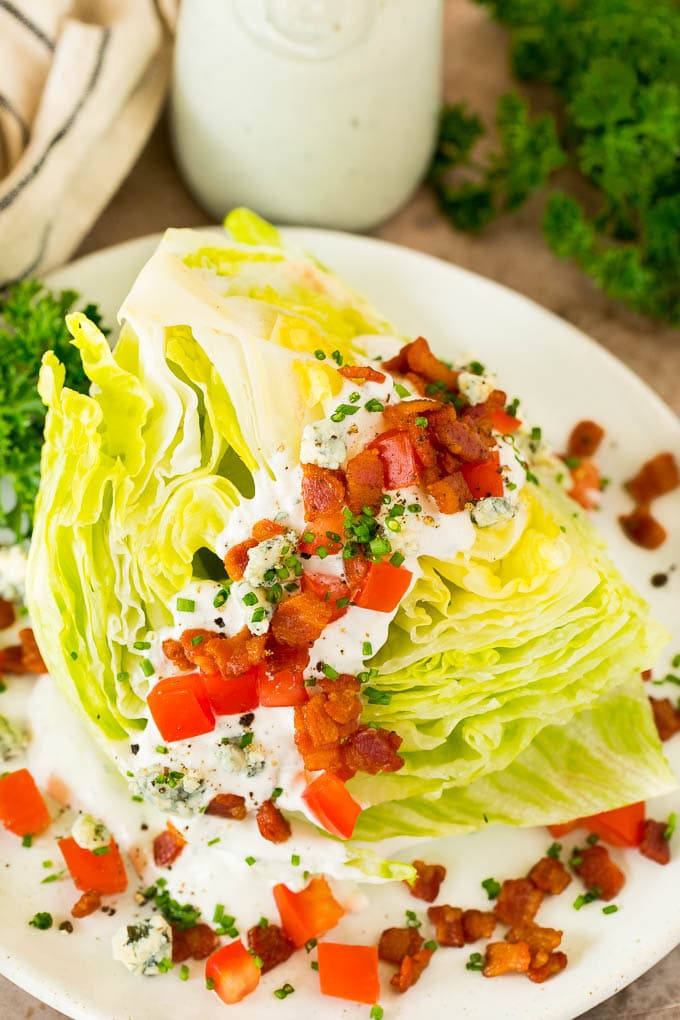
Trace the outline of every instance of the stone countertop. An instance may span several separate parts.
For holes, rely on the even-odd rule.
[[[578,326],[627,364],[680,415],[680,332],[629,312],[600,294],[576,268],[555,258],[543,242],[539,225],[542,202],[539,196],[518,213],[498,220],[479,237],[454,232],[439,214],[430,192],[421,188],[401,212],[373,233],[381,238],[427,252],[484,275],[521,292]],[[166,125],[161,123],[129,177],[83,243],[78,256],[133,238],[174,226],[197,226],[212,222],[186,190],[174,166]],[[503,31],[489,21],[483,10],[466,0],[446,0],[445,91],[448,100],[466,98],[485,119],[491,117],[498,95],[511,85]],[[680,1019],[680,946],[648,973],[608,1001],[583,1015],[589,1020]],[[59,1020],[62,1015],[33,999],[0,977],[0,1020]]]

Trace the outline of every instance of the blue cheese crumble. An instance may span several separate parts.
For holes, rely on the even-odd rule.
[[[507,499],[503,497],[488,497],[478,501],[471,509],[471,518],[478,527],[486,527],[511,520],[516,515],[516,507]]]
[[[150,976],[164,972],[165,968],[160,966],[172,959],[172,928],[162,915],[156,915],[150,919],[141,921],[135,924],[122,926],[113,936],[112,943],[114,959],[119,960],[132,974]]]
[[[471,406],[484,403],[496,386],[496,378],[492,376],[487,376],[479,375],[465,371],[461,371],[458,377],[458,387],[461,394]]]
[[[300,453],[300,459],[302,464],[314,464],[320,467],[336,470],[344,464],[347,457],[347,452],[345,443],[336,424],[329,420],[321,420],[304,426],[302,435]]]
[[[7,762],[16,757],[24,750],[28,742],[28,737],[25,731],[19,726],[11,722],[5,717],[0,714],[0,762]]]
[[[209,801],[212,795],[203,776],[195,768],[184,771],[177,771],[150,766],[140,770],[128,783],[131,791],[149,801],[161,810],[182,817],[190,817],[198,813]]]
[[[81,814],[74,822],[71,833],[74,840],[81,848],[92,851],[109,845],[111,841],[111,834],[104,823],[89,814]]]

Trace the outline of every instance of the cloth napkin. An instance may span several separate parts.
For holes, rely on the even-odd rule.
[[[172,35],[178,0],[0,0],[0,285],[41,272],[69,258],[131,168],[159,114],[168,84]]]

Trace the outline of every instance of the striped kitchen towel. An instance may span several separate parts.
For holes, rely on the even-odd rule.
[[[177,0],[0,0],[0,285],[63,263],[74,251],[131,168],[160,113],[168,82],[172,36]]]

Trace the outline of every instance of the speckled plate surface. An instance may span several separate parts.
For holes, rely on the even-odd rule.
[[[680,454],[680,421],[635,375],[576,329],[519,295],[478,276],[422,254],[370,239],[316,230],[296,230],[289,233],[367,296],[407,333],[427,335],[437,348],[469,351],[495,369],[508,393],[520,395],[526,420],[542,424],[545,437],[559,449],[575,420],[592,417],[607,427],[607,437],[600,459],[604,473],[616,482],[632,474],[646,458],[665,448]],[[159,1020],[181,1015],[184,1019],[295,1017],[312,1010],[317,1019],[368,1017],[369,1008],[322,997],[304,952],[264,978],[257,992],[238,1006],[226,1007],[203,990],[202,965],[192,965],[192,979],[182,984],[174,974],[152,979],[134,978],[111,958],[110,938],[124,914],[124,903],[113,918],[98,914],[84,921],[73,936],[37,931],[26,924],[37,910],[50,910],[56,918],[67,916],[74,897],[70,882],[41,885],[43,859],[59,859],[52,834],[41,836],[29,853],[14,837],[0,831],[0,971],[30,993],[78,1020]],[[615,914],[604,916],[598,903],[576,913],[569,891],[541,907],[541,923],[564,929],[563,947],[569,955],[569,967],[557,980],[536,986],[518,976],[489,981],[465,969],[469,950],[440,950],[422,981],[403,998],[391,992],[386,968],[382,976],[385,1019],[409,1017],[528,1020],[574,1018],[629,983],[680,942],[680,913],[676,903],[680,881],[680,851],[664,869],[633,852],[613,852],[628,877]],[[495,828],[469,836],[457,837],[419,847],[419,856],[447,864],[449,871],[441,901],[485,907],[479,880],[493,874],[499,879],[523,874],[550,842],[545,831]],[[669,656],[680,650],[680,572],[670,571],[665,587],[652,588],[649,578],[680,563],[680,492],[660,499],[655,512],[670,531],[666,544],[653,554],[635,548],[622,536],[615,518],[629,503],[616,483],[606,493],[598,521],[619,567],[651,602],[676,639],[659,671],[665,674]],[[157,238],[142,238],[78,261],[50,276],[52,286],[76,288],[88,300],[99,302],[109,322]],[[393,919],[415,904],[403,887],[390,887],[372,891],[373,917]],[[339,940],[375,939],[377,932],[358,914],[345,918],[337,930]],[[679,793],[663,798],[649,809],[659,819],[680,808]],[[271,993],[286,980],[295,986],[296,992],[282,1002]],[[670,746],[671,760],[680,773],[680,747]],[[21,697],[19,681],[3,697]],[[673,696],[659,686],[653,693]]]

